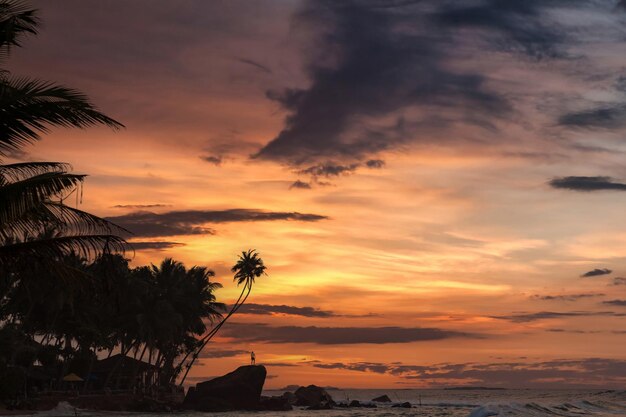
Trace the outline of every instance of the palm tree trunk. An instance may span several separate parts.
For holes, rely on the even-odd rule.
[[[203,338],[203,341],[199,347],[194,352],[192,359],[188,365],[179,385],[182,386],[192,366],[199,356],[200,353],[212,338],[219,330],[230,317],[244,304],[248,297],[251,291],[252,286],[251,281],[248,281],[242,292],[247,291],[245,296],[238,305],[234,305],[229,313],[208,335]]]
[[[193,349],[186,353],[182,359],[177,366],[174,374],[174,378],[180,373],[185,362],[192,353],[195,355],[198,349]],[[216,327],[220,326],[224,322],[233,314],[237,306],[242,298],[245,291],[247,287],[244,287],[238,298],[232,307],[230,312],[228,314]],[[202,344],[207,338],[211,338],[216,328],[214,328],[210,331],[198,341]],[[170,381],[173,383],[176,381]]]
[[[85,379],[83,387],[83,393],[85,393],[88,387],[89,382],[90,378],[97,355],[96,351],[96,347],[94,344],[94,354],[90,360],[90,362],[87,374],[85,377]]]

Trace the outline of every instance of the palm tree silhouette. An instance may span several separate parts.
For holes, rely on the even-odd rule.
[[[58,258],[72,251],[82,255],[92,255],[103,250],[123,250],[125,241],[118,236],[123,230],[101,218],[63,204],[64,200],[75,192],[78,201],[82,190],[81,185],[85,176],[70,173],[70,165],[57,162],[25,162],[0,165],[0,268],[23,256],[36,256],[40,258]],[[123,125],[102,113],[80,92],[50,82],[13,76],[6,70],[0,68],[0,157],[5,157],[40,139],[40,134],[48,132],[51,127],[75,127],[80,128],[102,124],[118,130]],[[2,67],[12,47],[20,47],[23,36],[36,33],[39,22],[37,11],[16,0],[0,0],[0,63]],[[41,238],[47,230],[55,230],[54,235]]]
[[[236,281],[238,286],[244,285],[238,298],[227,315],[223,318],[221,322],[217,325],[199,341],[198,346],[194,352],[191,361],[187,363],[185,372],[181,380],[179,385],[182,386],[191,368],[199,356],[201,352],[208,343],[231,316],[238,311],[248,298],[256,278],[266,275],[266,266],[256,250],[251,249],[242,252],[234,266],[230,269],[234,274],[233,280]],[[180,363],[181,367],[190,354],[189,352]]]

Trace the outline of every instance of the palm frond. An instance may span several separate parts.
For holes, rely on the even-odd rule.
[[[73,253],[79,256],[87,258],[92,258],[96,255],[104,251],[124,252],[126,247],[126,241],[120,237],[108,234],[102,235],[62,236],[33,240],[25,242],[14,243],[6,245],[0,245],[0,265],[10,264],[15,261],[21,259],[28,259],[29,256],[35,259],[59,259],[64,256]]]
[[[3,184],[0,188],[0,224],[3,228],[12,222],[19,219],[44,202],[49,201],[51,197],[62,197],[63,193],[78,186],[83,180],[85,176],[65,173],[59,173],[53,172],[34,176],[14,183]]]
[[[109,221],[81,210],[71,207],[59,202],[46,202],[44,206],[58,221],[66,226],[66,230],[76,233],[92,233],[96,234],[106,232],[106,234],[127,235],[133,235],[130,231]]]
[[[3,80],[0,84],[0,154],[4,154],[8,151],[20,149],[24,145],[38,140],[40,133],[48,132],[51,126],[82,128],[98,124],[103,124],[114,129],[123,128],[122,124],[100,112],[88,99],[85,95],[75,90],[44,81],[22,78]]]
[[[31,8],[24,2],[17,0],[2,0],[0,3],[0,56],[6,56],[12,46],[20,46],[21,36],[28,34],[36,34],[39,21],[37,14],[37,10]]]
[[[68,172],[72,170],[72,166],[68,163],[56,162],[23,162],[19,163],[0,165],[0,174],[6,181],[15,182],[26,178],[51,172]]]

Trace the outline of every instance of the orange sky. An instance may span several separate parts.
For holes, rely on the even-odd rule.
[[[131,212],[156,212],[152,219],[180,232],[145,232],[132,240],[157,243],[161,249],[138,249],[132,263],[138,265],[173,257],[187,264],[212,266],[224,288],[217,293],[220,301],[234,300],[238,294],[228,271],[241,249],[256,248],[267,264],[269,276],[258,280],[250,300],[257,310],[239,315],[207,352],[193,378],[222,374],[247,361],[249,349],[269,368],[268,388],[310,383],[347,387],[417,387],[466,384],[514,386],[623,385],[626,373],[626,279],[626,229],[622,230],[626,172],[623,165],[626,92],[623,75],[624,17],[609,0],[578,7],[557,1],[508,9],[488,0],[472,12],[454,2],[439,14],[433,33],[409,26],[433,11],[418,4],[386,9],[373,0],[342,7],[326,2],[277,1],[151,2],[38,1],[44,29],[13,54],[9,68],[16,74],[53,80],[84,91],[106,113],[127,125],[120,133],[98,128],[81,131],[56,130],[16,159],[67,161],[80,173],[88,173],[82,208],[132,226]],[[251,209],[274,213],[278,220],[253,220]],[[246,209],[235,219],[215,220],[230,209]],[[551,179],[571,177],[565,186],[550,185]],[[516,26],[519,15],[530,20],[524,29]],[[396,30],[405,31],[408,50]],[[598,268],[597,276],[580,277]]]

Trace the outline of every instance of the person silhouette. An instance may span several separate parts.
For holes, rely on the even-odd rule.
[[[256,363],[256,357],[254,351],[251,351],[251,365],[255,365]]]

